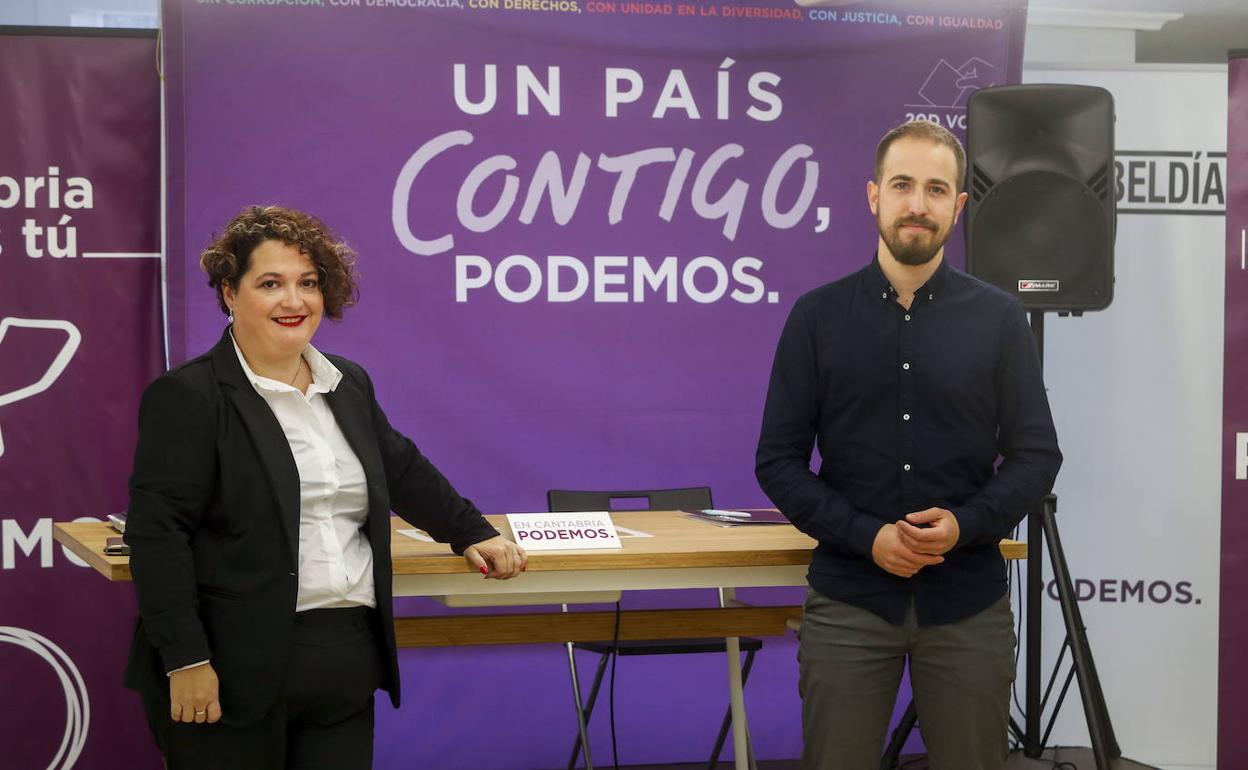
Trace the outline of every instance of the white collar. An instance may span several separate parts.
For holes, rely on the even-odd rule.
[[[320,392],[333,392],[344,375],[327,358],[309,343],[302,353],[303,360],[309,365],[313,380],[307,391],[307,396]],[[239,362],[247,378],[257,390],[262,389],[280,392],[301,392],[289,384],[258,375],[250,368],[237,343],[231,330],[230,337]]]

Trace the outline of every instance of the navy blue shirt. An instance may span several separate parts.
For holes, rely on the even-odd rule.
[[[777,346],[756,457],[756,474],[763,490],[796,527],[818,541],[807,578],[812,587],[829,597],[870,610],[893,624],[901,623],[912,598],[920,626],[950,623],[972,616],[998,600],[1006,592],[1006,567],[997,545],[1051,489],[1061,461],[1035,343],[1021,303],[1006,293],[942,263],[905,310],[874,257],[866,268],[801,296],[791,311]],[[957,517],[961,536],[942,564],[925,567],[908,580],[883,571],[870,557],[873,541],[882,526],[930,506],[950,509]],[[817,445],[821,461],[817,473],[811,470],[811,451]]]

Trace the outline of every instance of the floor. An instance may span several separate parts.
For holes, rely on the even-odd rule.
[[[1012,753],[1003,770],[1052,770],[1055,766],[1067,770],[1095,770],[1096,764],[1091,751],[1086,748],[1060,748],[1049,750],[1043,758],[1031,761],[1017,753]],[[642,765],[621,766],[621,770],[705,770],[706,763],[691,763],[685,764]],[[926,755],[903,755],[896,770],[928,770]],[[799,770],[799,762],[795,759],[762,761],[758,762],[758,770]],[[1111,760],[1111,770],[1156,770],[1151,767],[1125,759]],[[735,765],[725,762],[719,762],[714,770],[732,770]],[[614,770],[611,763],[596,765],[597,770]]]
[[[706,770],[706,762],[698,763],[649,765],[621,765],[619,770]],[[758,762],[758,770],[799,770],[799,762],[796,758],[792,760],[766,760]],[[897,770],[927,770],[926,755],[906,755],[901,758],[901,763]],[[721,762],[715,766],[715,770],[733,770],[734,766],[731,762]],[[614,770],[613,765],[609,762],[605,764],[595,764],[595,770]]]

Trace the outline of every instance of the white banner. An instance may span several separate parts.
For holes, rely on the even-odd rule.
[[[1216,758],[1221,426],[1226,110],[1226,68],[1138,68],[1096,71],[1025,70],[1024,82],[1104,86],[1114,95],[1116,112],[1116,167],[1119,189],[1114,302],[1106,311],[1068,318],[1047,317],[1045,346],[1046,380],[1065,462],[1056,484],[1059,528],[1116,734],[1125,756],[1168,770],[1214,768]],[[1049,745],[1090,745],[1078,693],[1072,686]],[[1052,583],[1045,601],[1045,671],[1051,668],[1064,634]]]

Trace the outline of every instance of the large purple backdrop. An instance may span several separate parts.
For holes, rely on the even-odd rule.
[[[316,344],[366,365],[392,421],[413,439],[486,511],[541,510],[550,487],[625,488],[709,484],[721,505],[765,504],[753,478],[753,449],[772,352],[782,321],[798,295],[866,263],[876,236],[864,199],[875,142],[888,127],[918,116],[964,131],[966,99],[975,88],[1018,81],[1025,10],[889,4],[804,8],[786,0],[663,2],[604,0],[337,0],[273,6],[165,0],[170,142],[170,349],[176,363],[216,341],[224,322],[194,263],[200,248],[244,204],[275,202],[321,214],[361,254],[362,299],[342,323],[323,325]],[[551,648],[403,653],[408,705],[400,714],[379,710],[378,766],[551,768],[565,763],[570,707],[559,654]],[[628,764],[704,757],[725,702],[722,661],[622,662],[618,715]],[[753,738],[761,756],[796,756],[799,744],[792,644],[775,639],[748,685]],[[485,719],[499,754],[481,755],[475,719]]]
[[[1224,377],[1224,445],[1221,564],[1221,595],[1219,633],[1219,690],[1218,767],[1235,768],[1248,766],[1248,689],[1248,662],[1240,652],[1248,645],[1248,597],[1242,589],[1248,582],[1248,522],[1244,515],[1248,508],[1248,355],[1248,250],[1248,50],[1229,62],[1227,190],[1226,222],[1227,242]]]
[[[107,583],[52,541],[52,522],[102,516],[125,509],[127,476],[134,439],[138,392],[164,365],[160,321],[159,201],[160,189],[159,102],[155,36],[0,35],[0,235],[0,665],[0,690],[7,695],[0,717],[1,766],[16,768],[128,768],[159,765],[134,694],[121,688],[121,671],[136,611],[130,586]]]
[[[342,324],[322,330],[320,345],[356,357],[369,368],[394,422],[408,429],[486,510],[541,509],[547,487],[709,483],[726,504],[762,503],[752,475],[752,449],[772,350],[780,323],[797,295],[868,261],[875,238],[864,200],[874,143],[885,129],[917,113],[961,127],[966,96],[974,87],[1007,81],[1020,53],[1010,46],[1013,16],[952,17],[987,29],[917,26],[903,9],[818,11],[847,21],[814,21],[814,12],[776,1],[756,6],[798,19],[725,18],[725,12],[756,7],[697,2],[694,16],[636,16],[621,10],[651,3],[552,2],[582,9],[579,14],[473,10],[449,0],[456,10],[379,7],[266,7],[176,3],[165,5],[176,200],[169,217],[182,236],[171,244],[171,349],[177,362],[218,340],[223,320],[194,260],[213,232],[245,203],[280,202],[322,214],[361,254],[362,300]],[[615,14],[590,11],[593,6],[617,6]]]

